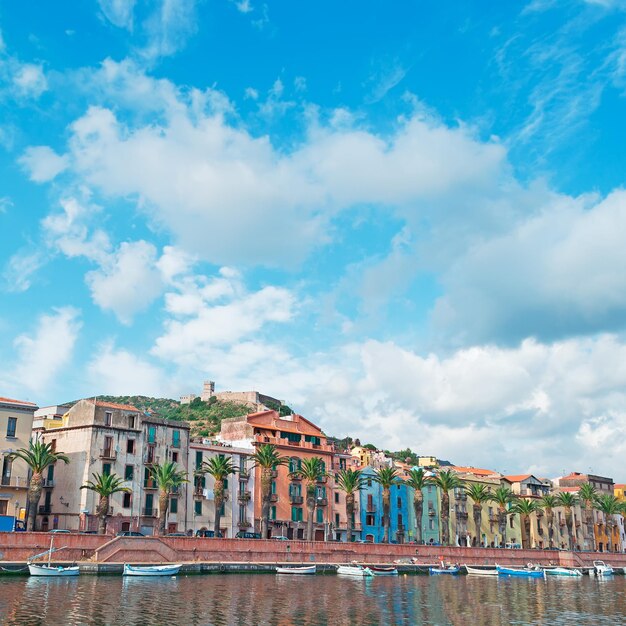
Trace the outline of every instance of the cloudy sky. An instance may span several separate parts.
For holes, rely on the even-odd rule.
[[[553,476],[569,470],[605,472],[622,481],[626,438],[626,207],[624,142],[626,127],[626,3],[619,0],[539,0],[501,3],[420,1],[275,2],[271,0],[75,0],[59,3],[25,1],[0,7],[0,395],[30,399],[42,405],[97,394],[142,394],[170,397],[199,390],[204,379],[216,380],[218,389],[258,389],[282,399],[330,432],[397,449],[405,446],[463,464]]]

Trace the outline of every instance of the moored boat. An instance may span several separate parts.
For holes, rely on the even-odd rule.
[[[276,573],[279,574],[305,575],[312,575],[316,574],[316,564],[311,566],[293,567],[276,567]]]
[[[606,562],[599,560],[595,560],[597,561],[593,561],[593,571],[596,576],[609,576],[614,574],[614,570],[610,565],[605,563]]]
[[[540,569],[528,568],[510,568],[497,566],[497,571],[499,575],[506,576],[520,577],[535,578],[544,578],[544,571]]]
[[[577,577],[582,577],[583,573],[579,570],[574,568],[556,567],[551,568],[545,568],[545,574],[552,576]]]
[[[341,565],[337,567],[337,574],[342,575],[356,577],[368,577],[373,576],[373,574],[369,567],[365,567],[358,565]]]
[[[28,563],[29,572],[31,576],[75,576],[79,575],[79,566],[73,566],[67,567]]]
[[[466,570],[468,575],[481,576],[497,576],[498,572],[496,568],[484,568],[472,567],[464,565],[465,570]]]
[[[123,575],[128,576],[176,576],[182,566],[182,564],[154,566],[132,566],[128,564],[124,564]]]
[[[446,574],[451,575],[457,575],[461,568],[457,565],[448,565],[450,566],[433,567],[429,567],[429,574],[434,575]]]
[[[370,569],[374,576],[394,576],[398,575],[398,571],[396,567],[390,566],[377,566],[369,565],[367,569]]]

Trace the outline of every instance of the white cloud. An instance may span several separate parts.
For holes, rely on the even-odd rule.
[[[43,315],[39,317],[36,330],[32,335],[24,334],[17,337],[13,343],[18,357],[13,363],[8,377],[13,380],[15,384],[37,393],[41,393],[48,389],[55,379],[71,360],[81,324],[79,320],[79,311],[71,307],[56,308],[52,314]]]
[[[3,274],[5,284],[7,291],[20,292],[26,291],[31,287],[33,275],[41,268],[45,261],[45,257],[40,250],[29,250],[25,249],[19,251],[10,257],[4,269]]]
[[[136,0],[98,0],[98,3],[105,17],[113,24],[118,27],[133,31],[133,14]]]
[[[13,83],[17,95],[21,97],[36,98],[40,97],[42,93],[46,91],[48,87],[47,81],[42,64],[21,63],[17,65],[13,75]]]
[[[161,275],[157,268],[157,252],[155,247],[149,243],[141,240],[133,242],[123,242],[116,251],[104,260],[100,268],[87,273],[86,281],[91,290],[93,301],[103,309],[113,311],[120,321],[126,324],[130,323],[135,314],[146,309],[161,293],[163,287]]]
[[[197,31],[196,6],[196,0],[158,0],[154,9],[144,22],[143,26],[147,35],[148,43],[140,52],[149,59],[172,55],[185,46],[188,39]]]
[[[40,183],[49,181],[53,179],[68,167],[68,161],[67,156],[59,155],[47,146],[32,146],[27,148],[22,156],[20,157],[19,162],[29,173],[30,180]]]

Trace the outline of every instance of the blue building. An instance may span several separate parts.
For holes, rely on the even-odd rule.
[[[362,538],[378,543],[382,542],[384,533],[382,518],[382,487],[374,481],[375,471],[371,466],[362,470],[366,485],[360,493],[360,510],[362,530]],[[389,540],[393,543],[403,543],[408,540],[407,534],[409,521],[409,509],[412,505],[412,495],[405,484],[399,484],[392,487],[390,493],[390,525]]]

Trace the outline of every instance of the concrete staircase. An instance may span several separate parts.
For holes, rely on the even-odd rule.
[[[99,562],[122,562],[141,563],[174,562],[179,558],[176,551],[156,537],[116,537],[96,550],[92,560]]]

